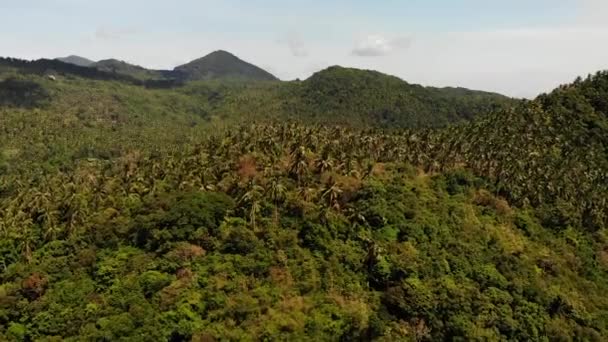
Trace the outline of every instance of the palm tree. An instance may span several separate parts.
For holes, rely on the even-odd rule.
[[[324,173],[332,170],[334,166],[334,163],[330,156],[321,156],[315,163],[316,172],[319,174],[323,174]]]
[[[300,187],[297,193],[299,198],[301,198],[303,201],[308,202],[312,201],[315,197],[317,193],[315,188],[310,187]]]
[[[274,177],[271,181],[266,192],[269,197],[273,203],[274,207],[273,218],[274,225],[278,227],[279,217],[279,206],[281,202],[285,200],[287,190],[285,186],[283,185],[278,177]]]
[[[256,230],[256,219],[257,215],[261,209],[260,201],[262,198],[264,191],[262,187],[251,182],[249,186],[249,190],[242,196],[241,201],[242,202],[249,204],[249,219],[253,229]]]
[[[325,185],[324,189],[322,191],[321,197],[325,202],[328,208],[332,208],[336,210],[340,210],[340,205],[339,201],[341,193],[344,192],[340,188],[334,177],[330,177],[330,178]]]
[[[299,146],[292,151],[291,156],[292,161],[289,170],[290,175],[297,180],[298,184],[302,184],[301,183],[308,170],[307,149],[303,146]]]

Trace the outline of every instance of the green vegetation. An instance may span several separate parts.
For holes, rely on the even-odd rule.
[[[471,119],[483,115],[499,108],[507,108],[516,102],[501,95],[464,89],[450,89],[425,88],[419,85],[412,85],[397,78],[377,72],[337,67],[332,67],[315,74],[305,81],[279,85],[265,93],[260,94],[260,87],[255,87],[254,92],[245,91],[237,95],[234,102],[242,105],[235,108],[235,112],[250,112],[274,114],[277,121],[287,118],[295,120],[359,127],[405,128],[420,127],[436,127]],[[262,102],[256,107],[251,105],[252,99]]]
[[[193,112],[207,114],[231,123],[280,122],[293,122],[335,125],[365,129],[371,127],[391,129],[403,128],[440,127],[464,121],[515,105],[518,101],[496,94],[470,90],[449,88],[439,89],[412,85],[397,78],[377,72],[333,67],[317,73],[303,82],[254,81],[238,76],[231,77],[228,72],[222,72],[223,79],[182,83],[179,77],[172,79],[155,79],[152,74],[172,72],[151,71],[119,62],[116,70],[111,69],[101,70],[45,60],[30,62],[15,60],[0,60],[0,66],[4,64],[15,69],[14,73],[28,75],[30,81],[34,79],[46,83],[46,87],[58,89],[54,103],[69,102],[78,106],[89,105],[86,95],[81,98],[82,87],[94,89],[108,97],[108,101],[117,102],[111,97],[122,97],[131,102],[143,103],[147,100],[157,105],[140,108],[131,107],[128,111],[137,111],[139,115],[147,115],[147,110],[174,112],[173,103],[160,103],[156,97],[166,98],[171,96],[200,107]],[[42,76],[51,74],[60,76],[59,82],[54,84],[30,75]],[[83,81],[79,78],[115,81],[110,88],[104,83]],[[164,89],[164,92],[142,91],[136,86],[143,86],[149,89]],[[116,87],[124,89],[125,94],[113,94]],[[205,57],[200,65],[213,65]],[[124,112],[117,104],[113,110]],[[128,73],[122,73],[126,68],[133,71]],[[223,52],[209,55],[214,58]],[[59,113],[53,108],[52,113]]]
[[[456,89],[427,89],[374,73],[332,67],[304,82],[282,83],[197,82],[173,89],[149,89],[121,79],[95,80],[63,75],[54,81],[12,66],[4,78],[0,123],[0,340],[202,341],[215,340],[565,340],[604,341],[608,335],[608,104],[608,73],[601,73],[559,88],[533,101],[517,102],[495,95]],[[28,95],[31,86],[47,95],[37,103]],[[385,106],[391,116],[372,116]],[[443,126],[456,121],[459,125],[433,129],[416,127]]]
[[[31,107],[29,108],[39,106],[46,102],[49,98],[48,92],[39,84],[33,81],[16,77],[10,77],[0,82],[0,106]]]

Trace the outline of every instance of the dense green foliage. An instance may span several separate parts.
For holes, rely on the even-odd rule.
[[[572,225],[594,231],[608,223],[608,107],[605,102],[608,97],[608,73],[603,72],[560,88],[549,94],[542,95],[536,100],[513,109],[496,113],[471,124],[449,129],[430,139],[435,151],[430,157],[441,168],[465,164],[471,169],[493,181],[500,192],[519,205],[528,204],[544,208],[551,224],[565,228]],[[449,153],[440,150],[449,145]]]
[[[472,119],[478,116],[482,116],[500,108],[508,108],[518,102],[501,95],[464,89],[444,88],[426,88],[419,85],[412,85],[395,77],[372,71],[332,67],[315,74],[305,81],[257,84],[251,84],[227,93],[220,109],[231,117],[239,117],[251,120],[292,121],[307,123],[317,123],[361,128],[380,127],[385,129],[431,127],[439,127]]]
[[[0,106],[23,107],[34,107],[43,105],[49,98],[49,95],[45,88],[33,81],[15,77],[10,77],[0,82]]]
[[[403,128],[408,127],[435,127],[470,119],[501,107],[511,106],[514,102],[501,95],[472,90],[445,88],[426,88],[419,85],[412,85],[398,78],[377,72],[337,67],[332,67],[315,74],[304,82],[294,84],[286,95],[279,97],[279,101],[284,104],[284,113],[292,113],[297,116],[311,119],[320,118],[336,124],[347,125],[354,123],[363,127]]]
[[[122,82],[69,79],[20,78],[44,89],[49,97],[39,104],[6,103],[0,107],[0,336],[8,341],[47,340],[203,341],[210,340],[510,340],[605,340],[608,335],[608,129],[608,73],[600,73],[508,109],[498,98],[496,112],[457,126],[440,129],[377,130],[343,126],[315,125],[310,122],[329,123],[352,108],[368,108],[352,115],[362,119],[384,103],[406,97],[420,113],[435,112],[453,118],[440,108],[456,103],[479,105],[490,98],[456,89],[437,90],[414,87],[378,74],[333,68],[302,83],[245,85],[226,83],[194,83],[178,89],[147,89]],[[277,124],[274,119],[290,119],[288,108],[320,112],[318,117],[303,117],[298,124]],[[354,80],[350,86],[337,87],[345,78]],[[243,120],[265,124],[232,125]],[[397,125],[416,127],[408,120]],[[359,91],[369,102],[355,97]],[[274,109],[264,117],[264,108]]]

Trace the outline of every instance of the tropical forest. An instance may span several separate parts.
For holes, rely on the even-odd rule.
[[[305,80],[279,81],[275,76],[222,50],[172,70],[151,70],[114,59],[97,62],[74,56],[58,60],[0,58],[0,341],[607,341],[608,333],[608,72],[603,71],[580,77],[532,99],[513,98],[490,92],[421,86],[375,71],[333,66],[317,72]]]

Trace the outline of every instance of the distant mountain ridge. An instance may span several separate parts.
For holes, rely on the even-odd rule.
[[[149,69],[123,61],[115,59],[108,59],[96,62],[77,56],[72,56],[56,59],[63,62],[81,66],[85,66],[95,68],[101,71],[129,76],[141,80],[174,80],[183,82],[188,81],[198,81],[222,79],[231,79],[249,81],[277,81],[278,78],[266,71],[252,64],[245,61],[226,51],[218,50],[188,63],[176,67],[172,70],[157,70]]]
[[[128,75],[137,79],[162,79],[164,75],[163,71],[153,70],[147,69],[143,67],[125,62],[120,60],[114,59],[105,59],[107,60],[102,60],[91,65],[91,67],[95,68],[102,71],[119,74]]]
[[[391,129],[426,127],[439,127],[470,120],[513,105],[519,101],[497,94],[460,88],[433,88],[409,83],[397,77],[370,70],[364,70],[334,66],[318,72],[304,81],[279,82],[270,74],[224,51],[219,51],[171,70],[151,70],[114,59],[104,60],[95,63],[90,67],[83,67],[54,60],[25,61],[10,59],[0,60],[0,68],[4,64],[17,69],[22,73],[45,75],[49,74],[77,76],[99,80],[114,80],[148,88],[180,88],[179,92],[210,101],[206,111],[239,120],[268,120],[273,119],[322,124],[339,124],[354,127],[379,127]]]
[[[62,62],[79,66],[89,67],[93,65],[95,61],[79,56],[75,55],[71,55],[66,57],[56,58],[56,60],[62,61]]]

